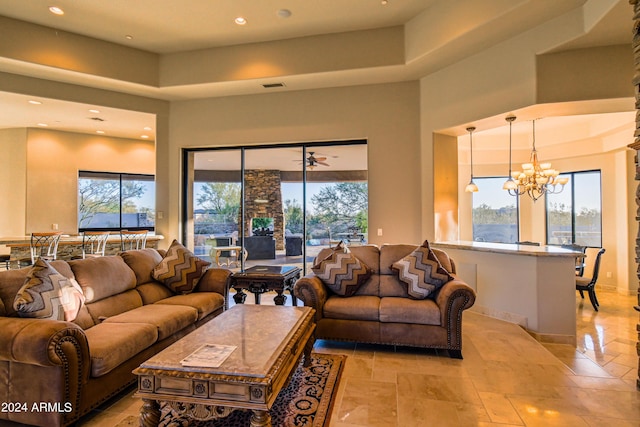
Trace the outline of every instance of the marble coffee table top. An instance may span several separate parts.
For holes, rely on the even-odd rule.
[[[217,375],[265,378],[273,368],[277,359],[284,353],[284,347],[292,344],[294,335],[299,332],[302,324],[311,320],[313,310],[308,307],[301,307],[258,305],[236,305],[152,357],[141,365],[141,369],[172,371],[177,374],[183,372],[192,374],[198,372],[210,375]],[[219,367],[185,367],[179,362],[204,344],[232,345],[237,347]]]

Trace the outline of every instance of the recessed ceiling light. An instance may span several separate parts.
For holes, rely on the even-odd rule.
[[[244,25],[248,22],[247,21],[244,17],[239,16],[241,17],[234,18],[236,19],[234,20],[237,25]]]
[[[28,103],[35,105],[41,105],[42,103],[41,101],[33,100],[29,100]]]
[[[146,131],[151,131],[152,129],[151,127],[147,126],[142,129]]]
[[[287,18],[291,16],[292,14],[293,13],[289,10],[287,9],[281,9],[277,11],[277,15],[282,18]]]
[[[141,138],[146,139],[150,138],[149,137],[148,135],[141,135]]]
[[[105,134],[105,131],[99,130],[97,130],[96,133],[99,134]]]
[[[88,111],[92,113],[99,114],[100,112],[100,110],[94,109],[89,109]]]
[[[49,125],[45,123],[38,123],[37,126],[43,127],[47,127]]]
[[[59,16],[64,15],[64,11],[59,7],[55,6],[51,6],[50,8],[49,6],[49,11],[54,14]]]
[[[128,40],[132,40],[133,38],[133,36],[131,35],[125,35],[125,38]]]

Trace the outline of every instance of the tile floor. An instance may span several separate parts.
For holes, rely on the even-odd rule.
[[[622,296],[613,292],[599,291],[601,310],[595,313],[588,300],[576,299],[578,338],[577,347],[555,344],[541,345],[517,326],[467,311],[464,315],[464,360],[455,360],[436,353],[413,349],[366,345],[356,345],[323,341],[316,342],[315,351],[344,354],[348,357],[333,410],[330,427],[382,426],[386,427],[437,426],[636,426],[640,425],[640,392],[636,390],[638,359],[636,352],[638,313],[632,309],[637,302],[636,296]],[[81,422],[80,426],[101,427],[114,427],[131,415],[137,415],[141,403],[129,393]],[[271,302],[267,293],[263,298],[263,304]]]

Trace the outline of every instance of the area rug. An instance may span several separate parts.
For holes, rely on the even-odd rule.
[[[270,412],[273,427],[292,427],[296,426],[315,427],[328,426],[333,403],[338,386],[338,382],[343,369],[345,356],[324,354],[312,353],[311,364],[307,369],[300,364],[291,379],[287,387],[280,392]],[[180,418],[167,404],[161,404],[161,419],[159,427],[245,427],[250,426],[251,411],[237,410],[224,418],[208,421],[201,421],[185,418]]]

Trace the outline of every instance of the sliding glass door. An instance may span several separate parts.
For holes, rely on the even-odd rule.
[[[188,150],[184,150],[184,189],[183,210],[184,242],[196,255],[212,261],[215,265],[236,270],[244,269],[257,265],[297,265],[304,271],[320,250],[343,241],[349,245],[361,245],[367,242],[368,187],[367,182],[367,141],[359,140],[337,143],[297,144]]]

